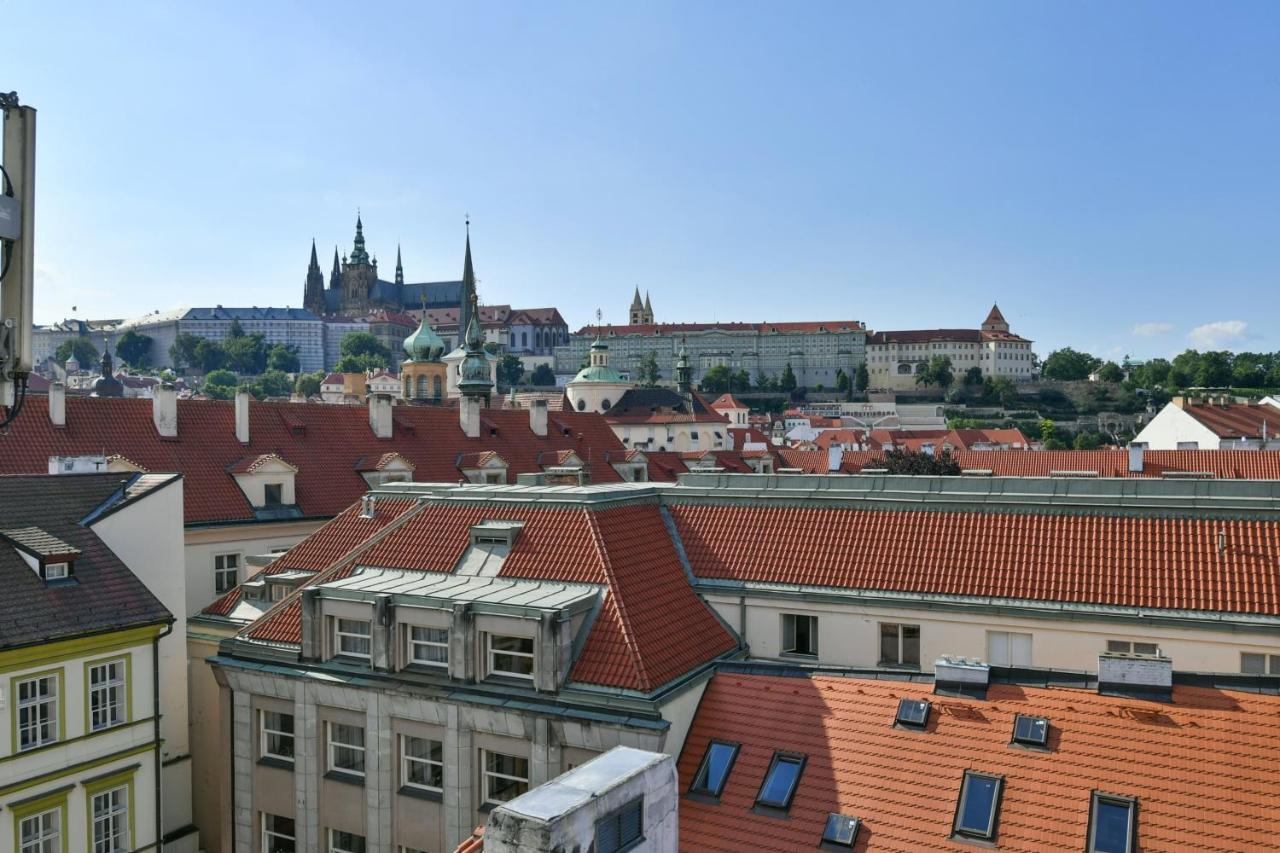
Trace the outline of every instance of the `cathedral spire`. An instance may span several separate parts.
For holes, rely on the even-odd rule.
[[[313,271],[319,272],[319,267],[316,246],[315,239],[313,238],[309,265],[308,270],[309,273]]]
[[[369,256],[366,250],[365,239],[363,234],[362,219],[358,210],[353,249],[350,255],[350,261],[352,264],[369,263]]]
[[[459,312],[459,330],[460,340],[468,331],[473,312],[478,313],[476,306],[477,299],[476,286],[469,235],[469,216],[466,220],[466,239]]]
[[[400,245],[397,243],[397,251],[395,273],[395,284],[398,286],[404,286],[404,279]]]
[[[320,315],[324,314],[324,279],[318,261],[317,251],[314,238],[313,238],[308,269],[305,282],[303,307],[315,314]]]

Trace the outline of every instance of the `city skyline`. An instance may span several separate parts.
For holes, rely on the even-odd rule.
[[[3,85],[39,109],[36,321],[130,315],[188,305],[299,305],[310,245],[349,252],[356,208],[362,213],[370,246],[389,268],[399,243],[410,280],[453,280],[461,271],[464,215],[470,211],[480,295],[488,303],[557,305],[575,330],[603,309],[606,322],[621,323],[634,287],[652,293],[658,321],[792,321],[822,316],[855,317],[874,329],[973,326],[996,300],[1013,326],[1035,339],[1041,355],[1067,345],[1108,358],[1166,356],[1188,347],[1277,350],[1280,335],[1254,317],[1279,308],[1280,251],[1273,243],[1280,161],[1273,149],[1280,13],[1259,3],[1205,11],[1157,6],[1028,8],[1007,4],[921,10],[820,6],[805,18],[756,5],[729,19],[711,7],[654,6],[606,13],[583,7],[463,10],[387,6],[351,25],[337,5],[176,11],[157,4],[110,10],[74,4],[56,11],[20,2],[5,9],[16,39]]]

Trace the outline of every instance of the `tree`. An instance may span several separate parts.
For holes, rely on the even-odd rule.
[[[1195,384],[1205,388],[1218,387],[1228,387],[1232,382],[1231,354],[1227,352],[1212,351],[1204,353],[1201,357],[1199,367],[1195,375]]]
[[[238,319],[233,319],[228,330],[228,336],[234,338],[246,336],[244,330]]]
[[[64,366],[67,360],[73,357],[78,361],[82,369],[89,367],[97,363],[99,359],[99,353],[89,338],[77,336],[66,340],[60,343],[55,353],[55,360]]]
[[[300,369],[300,361],[296,346],[278,343],[269,347],[266,352],[266,365],[268,370],[279,371],[286,373],[297,373]]]
[[[150,351],[152,344],[152,338],[146,335],[139,334],[131,328],[119,338],[116,344],[116,355],[125,363],[136,370],[146,367],[150,359]]]
[[[981,424],[977,419],[964,417],[953,417],[947,419],[947,427],[952,430],[971,429],[976,429],[981,428]]]
[[[1004,376],[984,379],[984,392],[986,396],[998,398],[1005,409],[1015,407],[1018,403],[1018,394],[1016,385],[1011,378]]]
[[[227,362],[226,352],[218,342],[200,338],[196,346],[194,352],[195,361],[194,365],[206,374],[223,368]]]
[[[638,387],[647,388],[654,388],[659,386],[661,379],[659,364],[655,352],[651,351],[637,363],[636,378]]]
[[[518,357],[510,353],[503,355],[497,366],[497,377],[499,384],[509,387],[515,385],[519,382],[525,371],[523,363]]]
[[[944,389],[948,388],[954,380],[951,361],[949,357],[938,355],[932,357],[924,369],[916,375],[916,385],[934,385]]]
[[[198,368],[200,364],[197,351],[200,344],[205,339],[190,333],[178,333],[169,349],[169,356],[175,367],[179,369],[185,367]]]
[[[836,390],[843,394],[847,394],[851,389],[852,384],[848,374],[845,373],[842,368],[838,368],[836,374]]]
[[[963,384],[967,386],[975,386],[983,383],[983,376],[981,368],[977,366],[973,366],[968,369],[965,374],[963,380]]]
[[[1125,378],[1122,370],[1118,365],[1111,361],[1107,361],[1100,367],[1096,371],[1099,381],[1110,383],[1119,383]]]
[[[546,364],[539,364],[533,371],[530,378],[530,384],[539,387],[552,387],[556,385],[555,375],[552,369]]]
[[[339,372],[346,373],[364,373],[388,368],[388,364],[386,360],[374,354],[365,353],[358,355],[342,355],[334,369]]]
[[[869,376],[869,371],[865,363],[859,364],[855,374],[854,385],[857,391],[861,392],[865,392],[869,386],[870,381]]]
[[[1042,419],[1039,424],[1039,429],[1041,441],[1047,443],[1055,437],[1055,431],[1056,427],[1054,422],[1050,419]]]
[[[325,375],[321,372],[300,374],[294,384],[294,391],[305,398],[309,398],[319,394],[322,380]]]
[[[293,383],[286,372],[278,370],[268,370],[263,372],[254,384],[253,391],[254,395],[260,399],[272,397],[288,396],[293,389]]]
[[[1068,381],[1075,381],[1084,380],[1102,363],[1099,359],[1087,353],[1079,352],[1069,347],[1051,353],[1045,360],[1041,375],[1047,378]]]
[[[1101,436],[1093,432],[1081,432],[1076,435],[1072,445],[1075,450],[1093,450],[1097,449],[1101,446],[1102,442]]]
[[[223,369],[215,369],[207,374],[203,388],[204,393],[216,399],[230,399],[234,397],[238,382],[236,375],[231,371]]]
[[[732,379],[731,371],[726,365],[716,365],[706,371],[700,383],[701,390],[706,393],[721,394],[729,391]]]
[[[258,375],[266,369],[266,350],[261,333],[247,334],[242,333],[238,335],[231,335],[222,342],[222,348],[225,353],[227,367],[235,372],[246,375]]]
[[[750,377],[745,369],[740,369],[730,375],[730,392],[739,393],[750,391],[751,383]]]
[[[778,384],[779,390],[786,392],[793,392],[797,387],[797,380],[790,362],[787,362]]]
[[[755,379],[754,386],[755,390],[762,392],[778,391],[778,385],[777,380],[766,375],[762,369],[758,369]]]
[[[373,368],[387,368],[390,363],[390,351],[375,336],[367,332],[355,332],[345,335],[340,344],[340,360],[337,369],[342,372],[358,372],[343,366],[344,361],[349,365],[367,365]],[[367,368],[359,367],[361,371]]]
[[[961,474],[961,466],[952,456],[950,451],[944,450],[939,453],[931,454],[900,449],[891,449],[884,454],[882,466],[872,466],[886,468],[890,474],[957,476]]]

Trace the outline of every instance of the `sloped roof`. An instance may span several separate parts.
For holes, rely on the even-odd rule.
[[[630,424],[643,423],[684,423],[689,422],[728,423],[727,417],[716,411],[701,394],[695,391],[690,393],[691,405],[682,394],[670,388],[630,388],[614,404],[604,416],[610,423]]]
[[[1258,439],[1262,436],[1264,425],[1269,438],[1274,438],[1280,430],[1280,409],[1268,405],[1235,403],[1225,404],[1202,403],[1188,404],[1181,409],[1222,439],[1237,439],[1241,438]]]
[[[714,677],[703,696],[678,763],[680,793],[687,791],[711,738],[742,744],[717,805],[684,796],[680,801],[680,849],[704,851],[793,851],[817,848],[829,812],[860,819],[857,850],[957,850],[973,846],[950,839],[965,770],[1004,776],[995,847],[1016,851],[1085,850],[1092,791],[1138,798],[1136,850],[1254,850],[1272,847],[1280,822],[1272,805],[1280,794],[1270,745],[1280,733],[1280,696],[1176,685],[1171,703],[1116,698],[1081,689],[992,684],[984,701],[932,695],[932,684],[831,676],[784,676],[723,671]],[[808,756],[786,820],[754,812],[755,799],[775,750]],[[1048,717],[1050,734],[1048,751],[1010,748],[1015,714]],[[927,699],[934,702],[925,731],[903,731],[890,725],[901,698]]]
[[[1019,450],[955,451],[951,455],[963,469],[991,470],[994,476],[1046,477],[1057,471],[1094,471],[1101,477],[1157,477],[1184,472],[1206,473],[1220,479],[1280,479],[1280,451],[1194,450],[1172,451],[1144,451],[1142,472],[1129,472],[1129,453],[1124,449],[1087,451],[1027,451]],[[844,453],[841,469],[843,473],[856,473],[864,467],[879,467],[884,463],[881,451]]]
[[[730,393],[724,393],[711,403],[711,407],[717,411],[737,409],[749,409],[749,406],[739,400]]]
[[[993,304],[992,308],[983,323],[985,325],[998,323],[1003,324],[1008,324],[1004,317],[997,304]]]
[[[321,518],[335,516],[365,492],[367,485],[355,467],[360,458],[396,450],[414,465],[416,481],[456,483],[460,475],[456,464],[460,453],[497,452],[509,463],[509,476],[540,471],[537,454],[547,450],[573,450],[584,460],[593,482],[617,482],[621,478],[604,460],[605,452],[625,449],[600,414],[558,411],[545,438],[531,432],[528,411],[487,409],[482,416],[493,427],[474,440],[463,433],[456,408],[421,406],[395,406],[393,437],[384,441],[373,436],[366,407],[300,403],[250,403],[250,444],[236,441],[234,406],[231,401],[179,400],[177,439],[159,437],[152,419],[152,401],[146,399],[67,397],[65,427],[54,428],[48,420],[48,398],[34,395],[25,404],[20,428],[0,434],[0,474],[46,473],[50,455],[120,454],[151,471],[182,472],[186,478],[185,519],[188,524],[254,520],[253,510],[227,469],[241,459],[277,452],[297,468],[296,499],[303,516]]]
[[[590,326],[582,327],[575,335],[594,337],[598,331],[605,335],[656,335],[704,332],[711,331],[768,333],[827,332],[865,331],[865,324],[855,320],[835,320],[831,321],[812,321],[765,323],[728,322],[722,323],[678,323]]]

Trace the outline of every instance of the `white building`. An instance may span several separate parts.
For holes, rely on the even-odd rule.
[[[866,337],[866,359],[871,389],[904,390],[917,387],[917,377],[935,356],[950,358],[955,383],[960,385],[969,369],[978,368],[984,378],[1007,377],[1016,381],[1030,380],[1035,374],[1032,341],[1012,333],[999,308],[994,305],[980,329],[941,329],[874,332]]]
[[[1227,396],[1207,397],[1193,397],[1179,396],[1168,403],[1135,437],[1134,442],[1152,450],[1239,450],[1280,449],[1280,408],[1270,403],[1270,398],[1262,403],[1240,403]]]

